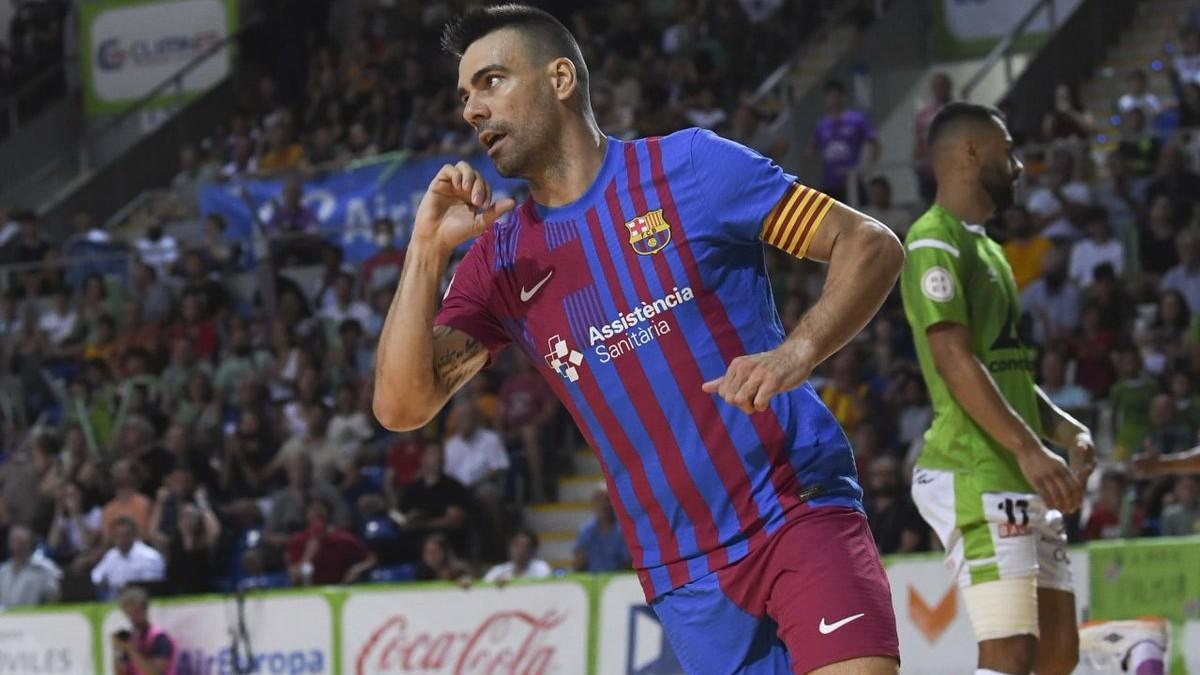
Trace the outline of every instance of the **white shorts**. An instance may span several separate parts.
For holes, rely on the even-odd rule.
[[[939,538],[945,550],[945,564],[961,588],[990,581],[1035,576],[1038,587],[1074,592],[1062,515],[1060,511],[1046,508],[1044,501],[1036,494],[980,490],[971,475],[917,467],[913,474],[912,497],[920,513]]]

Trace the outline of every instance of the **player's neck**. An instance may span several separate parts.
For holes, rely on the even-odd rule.
[[[979,224],[984,222],[991,216],[994,209],[990,197],[981,189],[948,189],[943,187],[938,190],[935,203],[963,222],[971,224]]]
[[[586,120],[577,125],[568,125],[563,132],[555,160],[535,175],[528,177],[530,194],[539,205],[551,208],[562,206],[575,201],[585,194],[592,185],[604,163],[608,140],[592,120]]]

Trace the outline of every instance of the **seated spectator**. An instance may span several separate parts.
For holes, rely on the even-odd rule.
[[[353,447],[349,452],[329,434],[329,412],[323,403],[313,403],[307,407],[307,424],[304,434],[295,436],[286,441],[267,467],[268,476],[279,472],[293,456],[303,455],[311,459],[315,475],[322,480],[335,484],[353,459]]]
[[[294,585],[317,585],[350,584],[360,579],[378,563],[376,557],[357,536],[331,523],[333,507],[329,501],[319,496],[312,496],[306,508],[307,528],[292,535],[288,540],[287,555],[289,575]]]
[[[892,186],[886,177],[876,176],[867,182],[867,202],[862,210],[890,228],[902,239],[907,232],[913,221],[912,213],[907,209],[892,202]]]
[[[0,607],[5,609],[56,602],[59,596],[59,581],[62,574],[55,564],[36,550],[35,534],[28,528],[21,525],[14,525],[8,531],[8,543],[9,559],[0,565]]]
[[[136,241],[136,246],[141,262],[152,267],[160,277],[166,277],[174,266],[180,255],[178,244],[174,237],[164,232],[164,226],[160,223],[155,223],[147,229],[144,236]]]
[[[1195,233],[1190,230],[1184,230],[1178,234],[1175,241],[1180,262],[1166,271],[1160,284],[1160,290],[1178,292],[1185,300],[1188,308],[1192,314],[1200,313],[1200,244]]]
[[[865,506],[871,530],[880,553],[887,554],[919,551],[928,549],[929,529],[920,516],[901,480],[900,466],[894,458],[884,455],[874,459],[869,466],[865,497]]]
[[[898,378],[896,385],[898,413],[896,426],[897,439],[902,448],[907,448],[914,442],[923,438],[925,433],[931,426],[933,415],[932,407],[922,379],[918,373],[908,372]]]
[[[1186,450],[1195,444],[1195,432],[1176,420],[1174,399],[1167,393],[1159,393],[1152,398],[1149,408],[1147,429],[1142,443],[1138,447],[1149,444],[1165,454]]]
[[[1049,240],[1072,242],[1080,238],[1081,234],[1076,225],[1091,204],[1091,191],[1087,184],[1077,177],[1075,163],[1071,155],[1066,153],[1057,153],[1052,159],[1050,165],[1039,180],[1040,186],[1029,195],[1027,205],[1034,218],[1034,228]]]
[[[84,507],[82,491],[75,482],[66,482],[61,486],[55,505],[55,511],[47,539],[46,544],[54,559],[63,565],[69,564],[79,555],[92,549],[99,543],[101,530],[101,509],[93,505],[90,509]]]
[[[351,318],[342,321],[338,327],[337,344],[329,358],[330,380],[338,384],[356,384],[373,379],[375,353],[373,346],[367,343],[362,324],[358,320]]]
[[[1178,226],[1190,225],[1194,219],[1196,206],[1200,205],[1200,175],[1194,169],[1191,163],[1195,159],[1194,155],[1189,156],[1187,147],[1177,140],[1170,143],[1164,148],[1156,168],[1155,178],[1148,185],[1146,191],[1146,201],[1152,204],[1159,197],[1165,196],[1169,199],[1172,216],[1171,220]]]
[[[219,273],[212,269],[206,258],[206,252],[200,249],[193,249],[184,254],[180,268],[181,295],[195,294],[201,297],[202,313],[210,316],[219,315],[229,307],[231,297],[229,291],[221,281]],[[234,316],[238,323],[244,325],[240,316]]]
[[[1145,373],[1142,357],[1137,348],[1132,346],[1126,346],[1119,349],[1117,356],[1117,371],[1118,379],[1109,392],[1116,427],[1114,455],[1117,460],[1125,460],[1139,447],[1150,428],[1149,409],[1159,390],[1157,382]]]
[[[1076,242],[1071,249],[1068,273],[1072,281],[1080,287],[1086,287],[1092,283],[1095,269],[1102,264],[1108,263],[1119,277],[1123,272],[1125,259],[1124,247],[1120,241],[1114,238],[1107,214],[1103,207],[1093,207],[1085,213],[1085,222],[1089,237]]]
[[[149,519],[152,506],[152,501],[138,490],[135,465],[129,459],[120,459],[113,464],[110,474],[114,494],[111,500],[104,505],[102,512],[102,531],[106,545],[111,543],[116,533],[117,523],[127,520],[134,525],[136,537],[140,539],[149,534]]]
[[[531,529],[520,529],[509,538],[509,558],[507,562],[496,565],[489,569],[483,578],[485,582],[503,585],[515,580],[524,579],[536,580],[550,578],[554,573],[548,562],[535,557],[538,546],[538,537]]]
[[[378,250],[363,263],[361,295],[364,300],[368,300],[375,291],[381,288],[394,289],[398,283],[406,252],[396,245],[395,223],[389,218],[380,218],[373,223],[374,242]]]
[[[291,534],[303,529],[306,522],[306,506],[313,497],[320,497],[333,506],[334,522],[341,524],[349,522],[349,514],[337,491],[326,482],[314,476],[312,461],[308,455],[301,453],[289,458],[286,464],[287,485],[272,493],[269,498],[270,506],[265,528],[268,541],[277,546],[283,546]]]
[[[54,290],[51,307],[38,319],[37,327],[46,338],[52,348],[61,349],[78,340],[82,335],[82,326],[77,312],[71,307],[69,290],[64,288]]]
[[[627,570],[631,567],[632,559],[617,524],[615,512],[605,489],[597,489],[592,496],[592,507],[593,517],[581,527],[575,544],[573,566],[575,571],[596,573]]]
[[[1088,408],[1091,403],[1091,397],[1088,391],[1082,387],[1065,381],[1065,365],[1063,356],[1057,351],[1047,351],[1042,358],[1040,370],[1040,386],[1046,395],[1055,405],[1068,411],[1077,411]]]
[[[231,398],[236,384],[247,375],[257,378],[266,377],[272,362],[271,354],[263,350],[256,350],[251,343],[250,334],[244,322],[232,322],[227,348],[223,350],[213,381],[218,394],[225,399]]]
[[[356,449],[374,436],[374,427],[361,407],[358,400],[358,389],[350,384],[342,384],[335,391],[335,409],[328,423],[327,434],[331,441],[341,447],[344,454],[353,455]]]
[[[362,325],[366,325],[371,319],[370,307],[364,302],[354,297],[354,276],[347,272],[342,272],[337,276],[333,289],[333,302],[323,307],[319,314],[334,330],[344,321],[352,319],[357,321]]]
[[[1182,84],[1200,82],[1200,31],[1190,26],[1181,31],[1180,37],[1180,48],[1172,60],[1169,71],[1170,76]]]
[[[1169,376],[1169,391],[1175,404],[1175,419],[1192,431],[1200,430],[1200,397],[1195,396],[1191,372],[1184,368],[1172,370]]]
[[[319,237],[320,224],[315,213],[302,202],[303,184],[299,177],[294,177],[287,180],[283,188],[280,203],[276,205],[273,213],[267,224],[267,233],[273,237],[271,247],[277,266],[287,266],[301,264],[310,264],[319,259],[325,242]]]
[[[261,589],[284,588],[289,585],[289,578],[287,572],[272,572],[267,569],[264,551],[260,548],[252,548],[244,551],[241,564],[243,575],[237,587],[244,590]]]
[[[1137,179],[1132,175],[1125,159],[1117,148],[1107,153],[1105,161],[1109,181],[1093,185],[1093,194],[1098,205],[1106,209],[1110,223],[1118,234],[1118,239],[1135,231],[1139,219],[1144,208],[1145,191],[1149,184],[1146,178]]]
[[[519,474],[524,480],[521,492],[511,489],[509,493],[517,496],[519,501],[541,502],[545,499],[547,480],[544,468],[546,461],[543,445],[543,436],[546,426],[559,408],[554,396],[528,359],[517,358],[514,372],[504,380],[499,392],[500,409],[499,413],[500,425],[505,445],[516,470],[509,473],[514,478]]]
[[[1147,178],[1153,175],[1157,167],[1162,144],[1149,127],[1146,116],[1140,108],[1135,107],[1123,115],[1117,150],[1121,155],[1133,176],[1139,178]]]
[[[394,433],[394,441],[388,448],[385,460],[384,490],[390,504],[398,503],[397,496],[420,474],[425,447],[419,430]]]
[[[1062,82],[1054,90],[1054,108],[1044,116],[1042,128],[1043,137],[1046,142],[1067,139],[1089,139],[1095,127],[1093,116],[1082,105],[1075,87]]]
[[[1164,507],[1162,517],[1162,535],[1167,536],[1183,536],[1200,534],[1200,478],[1194,475],[1184,475],[1176,478],[1172,493],[1174,502]]]
[[[410,551],[406,550],[406,539],[397,520],[390,517],[384,497],[378,493],[366,493],[357,498],[356,503],[358,526],[358,535],[377,558],[380,565],[391,566],[411,559]]]
[[[1047,256],[1043,264],[1043,272],[1040,278],[1032,282],[1021,295],[1021,306],[1024,313],[1032,319],[1032,339],[1036,344],[1041,345],[1072,335],[1081,322],[1080,307],[1082,296],[1077,286],[1068,278],[1066,257],[1061,249],[1056,249]],[[1087,332],[1085,336],[1100,338]],[[1107,351],[1101,357],[1108,359]],[[1106,390],[1109,383],[1103,383]]]
[[[304,147],[293,140],[290,125],[281,121],[271,126],[267,131],[267,150],[258,158],[257,169],[259,173],[271,173],[298,168],[304,161]]]
[[[419,581],[455,581],[468,586],[472,580],[470,570],[466,564],[456,557],[445,535],[438,532],[433,532],[426,537],[422,543],[420,560],[417,567],[415,578]]]
[[[481,503],[490,521],[488,525],[492,532],[502,532],[500,511],[504,477],[509,465],[509,459],[499,435],[494,431],[480,426],[480,413],[474,401],[463,398],[455,407],[454,412],[459,430],[445,442],[444,450],[445,456],[444,466],[446,474],[471,490]]]
[[[1148,90],[1148,79],[1144,70],[1139,68],[1130,71],[1126,78],[1126,91],[1120,97],[1117,104],[1118,111],[1123,114],[1135,109],[1141,110],[1147,120],[1153,120],[1162,110],[1162,106],[1157,96]]]
[[[174,525],[168,532],[158,529],[153,534],[153,541],[166,560],[166,585],[169,592],[175,594],[198,594],[212,591],[215,577],[215,552],[221,529],[216,515],[209,505],[205,493],[202,489],[196,493],[195,503],[186,503],[179,507]]]
[[[149,583],[161,582],[165,577],[165,563],[161,554],[138,537],[138,526],[132,518],[122,517],[113,524],[112,545],[91,572],[91,580],[101,592],[102,598],[110,598],[128,584],[136,582]]]
[[[148,420],[131,411],[117,433],[117,443],[120,456],[134,462],[134,471],[139,487],[150,493],[157,492],[166,476],[174,466],[174,457],[156,442],[157,434]]]
[[[1180,228],[1174,218],[1170,198],[1164,194],[1151,200],[1147,218],[1139,229],[1139,254],[1142,270],[1153,281],[1160,279],[1179,262],[1179,253],[1174,244]]]
[[[395,507],[393,517],[406,532],[422,535],[428,532],[439,532],[447,536],[456,550],[464,553],[466,549],[467,513],[470,503],[470,494],[465,486],[445,472],[442,448],[437,443],[429,443],[424,447],[418,476],[404,488]]]
[[[821,398],[847,433],[852,435],[857,425],[870,415],[869,386],[862,381],[860,357],[853,346],[848,346],[833,357],[830,378],[820,391]]]
[[[171,288],[161,279],[153,267],[145,264],[135,264],[133,268],[132,281],[130,292],[131,297],[137,298],[142,306],[142,316],[143,320],[157,323],[164,326],[171,317],[173,309],[173,300]]]
[[[196,357],[203,360],[213,360],[216,355],[219,342],[216,324],[205,312],[203,295],[194,292],[183,295],[180,307],[180,318],[169,330],[168,337],[172,342],[182,339],[191,343],[192,350]]]
[[[130,624],[130,628],[111,635],[111,644],[113,656],[113,671],[119,675],[176,675],[175,665],[178,655],[178,648],[173,638],[161,628],[150,623],[148,611],[149,595],[144,589],[132,586],[121,591],[118,603]]]
[[[1023,206],[1015,205],[1008,208],[1004,214],[1005,229],[1007,238],[1002,247],[1005,257],[1008,261],[1019,290],[1023,289],[1042,273],[1046,256],[1055,247],[1051,241],[1040,234],[1033,224],[1030,212]]]
[[[1115,539],[1127,536],[1137,536],[1140,532],[1140,522],[1131,522],[1124,524],[1133,529],[1126,532],[1122,525],[1122,507],[1128,485],[1127,476],[1119,470],[1107,470],[1102,476],[1098,495],[1091,505],[1091,510],[1082,532],[1082,536],[1085,541],[1092,541],[1102,539]]]

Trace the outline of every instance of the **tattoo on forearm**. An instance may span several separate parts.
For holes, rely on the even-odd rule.
[[[483,345],[473,338],[468,337],[464,344],[435,357],[434,364],[434,372],[437,379],[448,389],[454,389],[473,373],[469,365],[484,349]],[[447,326],[435,326],[434,331],[434,339],[447,335],[452,329]]]

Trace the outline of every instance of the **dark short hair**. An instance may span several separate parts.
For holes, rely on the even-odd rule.
[[[986,124],[995,121],[1004,122],[1004,115],[996,107],[962,101],[953,101],[944,105],[938,110],[930,124],[928,134],[928,143],[932,146],[940,139],[971,124]]]
[[[825,82],[823,86],[823,92],[827,94],[835,92],[843,94],[846,94],[848,90],[844,82],[836,79],[832,79]]]
[[[467,11],[448,22],[444,27],[441,39],[441,45],[445,51],[460,58],[472,43],[496,31],[503,29],[513,29],[522,33],[526,43],[536,49],[535,53],[543,62],[562,57],[570,60],[575,67],[580,100],[585,110],[590,108],[589,83],[589,72],[578,43],[569,30],[551,14],[543,10],[523,4],[510,3],[486,7],[478,7]]]
[[[1084,222],[1088,224],[1095,222],[1101,222],[1108,223],[1109,217],[1108,209],[1102,206],[1097,205],[1087,208],[1084,214]]]
[[[511,542],[522,536],[529,538],[531,543],[531,548],[535,553],[539,547],[539,537],[535,531],[527,527],[523,527],[516,530],[511,536],[509,540]]]

